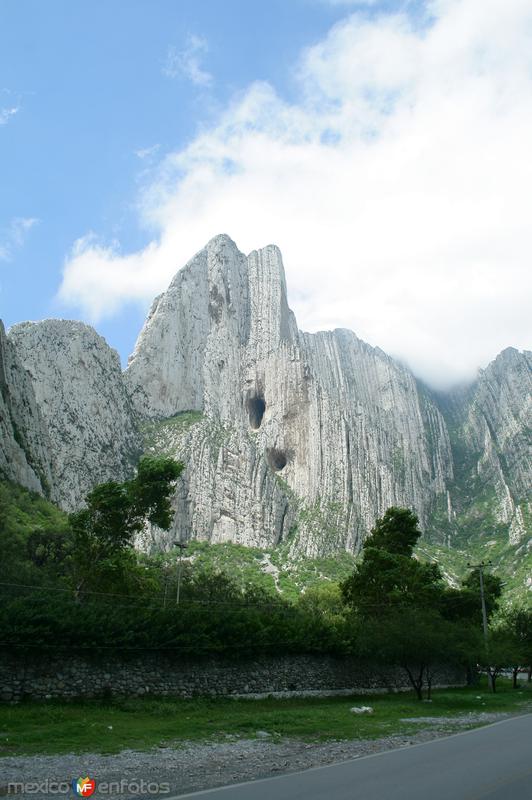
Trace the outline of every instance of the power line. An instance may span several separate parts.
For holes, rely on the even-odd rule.
[[[257,603],[211,600],[203,600],[195,598],[181,601],[182,605],[190,604],[207,605],[221,605],[241,608],[254,607],[263,607],[280,609],[290,601],[280,597],[277,602],[261,603]],[[23,584],[12,582],[0,582],[0,586],[26,589],[38,592],[53,592],[65,593],[73,596],[75,590],[67,588],[42,586],[34,584]],[[121,593],[98,592],[89,590],[83,590],[82,595],[88,595],[96,597],[122,598],[128,599],[132,596]],[[164,594],[145,593],[145,598],[152,598],[164,604]],[[136,605],[133,602],[131,606]]]
[[[100,649],[126,651],[186,651],[197,652],[201,650],[207,652],[217,652],[228,649],[240,649],[259,650],[264,647],[293,646],[298,646],[298,642],[294,639],[284,641],[262,642],[251,645],[247,643],[235,644],[199,645],[195,644],[181,645],[172,645],[134,646],[111,644],[80,645],[76,644],[62,645],[27,642],[10,642],[0,641],[0,647],[32,648],[45,649],[66,650],[70,652],[78,650],[85,651],[94,651]]]

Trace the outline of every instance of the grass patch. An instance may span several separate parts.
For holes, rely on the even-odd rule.
[[[410,693],[340,698],[240,700],[203,698],[188,700],[165,698],[114,699],[109,701],[57,702],[24,703],[17,706],[0,706],[0,756],[95,752],[116,753],[127,748],[143,749],[170,744],[174,746],[189,740],[217,740],[229,736],[251,739],[259,729],[271,733],[273,738],[294,737],[309,741],[318,741],[361,738],[376,738],[397,733],[408,734],[421,729],[423,725],[400,722],[403,717],[439,716],[450,718],[471,712],[520,712],[531,708],[532,687],[524,683],[518,691],[512,690],[509,681],[500,680],[500,691],[495,695],[488,694],[485,682],[480,687],[435,691],[432,703],[419,703]],[[350,706],[370,704],[375,709],[372,716],[356,716],[349,712]]]

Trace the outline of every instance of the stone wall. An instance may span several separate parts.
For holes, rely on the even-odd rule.
[[[49,656],[44,652],[38,656],[0,652],[0,701],[17,702],[24,698],[40,699],[110,696],[140,696],[144,695],[189,697],[201,695],[236,696],[295,695],[370,693],[409,689],[404,671],[397,669],[375,668],[352,660],[323,656],[300,655],[258,658],[254,660],[234,662],[224,660],[192,661],[175,660],[165,655],[153,653],[128,657],[94,655],[90,657],[72,654]],[[465,674],[445,667],[439,671],[435,681],[436,685],[465,685]]]

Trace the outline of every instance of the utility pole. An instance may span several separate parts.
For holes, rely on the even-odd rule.
[[[180,595],[182,575],[182,560],[183,550],[187,549],[187,544],[179,540],[174,541],[174,545],[179,548],[178,570],[177,575],[176,606],[180,601]]]
[[[168,569],[169,563],[165,561],[163,565],[164,567],[164,592],[163,607],[165,610],[167,605],[168,585]]]
[[[483,562],[483,561],[478,564],[474,564],[468,563],[467,566],[472,569],[478,569],[479,575],[480,590],[482,613],[483,630],[486,655],[489,659],[488,630],[488,624],[485,599],[483,569],[492,565],[492,561]],[[490,684],[492,684],[492,678],[488,663],[488,673],[490,680]]]

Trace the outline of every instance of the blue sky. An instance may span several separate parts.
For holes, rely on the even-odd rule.
[[[270,80],[290,95],[290,65],[298,48],[321,37],[334,21],[345,14],[345,7],[303,0],[270,0],[266,3],[243,0],[178,0],[87,0],[73,3],[68,0],[2,0],[0,7],[0,68],[1,108],[19,110],[0,129],[0,170],[2,185],[0,196],[0,239],[9,249],[9,256],[0,265],[0,315],[8,326],[18,321],[67,314],[68,310],[56,301],[64,261],[75,240],[92,230],[108,240],[118,237],[126,250],[144,245],[149,235],[138,226],[134,209],[137,191],[151,162],[148,152],[143,160],[135,153],[157,146],[156,157],[183,145],[224,106],[229,97],[257,78]],[[197,85],[184,74],[169,77],[164,70],[170,53],[184,50],[193,35],[209,42],[203,61],[216,80],[207,86]],[[145,312],[136,305],[97,327],[123,355],[131,351]],[[12,227],[19,220],[36,220],[20,242],[13,241]],[[206,240],[216,232],[206,231]]]
[[[528,346],[530,333],[526,297],[530,227],[524,215],[530,185],[528,148],[532,129],[530,7],[524,0],[508,0],[504,7],[491,0],[428,0],[424,3],[333,0],[149,0],[0,0],[0,316],[8,326],[20,320],[60,316],[90,321],[126,359],[131,351],[151,299],[194,252],[217,233],[228,232],[244,252],[276,241],[285,256],[290,301],[306,329],[345,326],[411,364],[416,372],[437,386],[467,378],[506,345]]]

